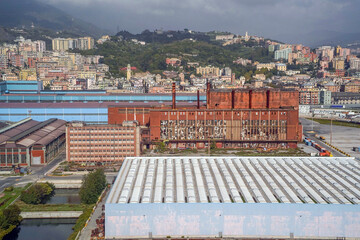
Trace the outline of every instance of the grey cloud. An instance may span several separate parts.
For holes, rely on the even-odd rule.
[[[286,41],[297,42],[308,33],[326,30],[342,32],[357,32],[359,19],[360,1],[354,0],[42,0],[54,5],[76,16],[105,28],[115,30],[118,25],[121,29],[136,33],[146,29],[156,29],[160,28],[176,30],[186,28],[202,31],[215,30],[221,30],[242,33],[249,31],[250,33]]]

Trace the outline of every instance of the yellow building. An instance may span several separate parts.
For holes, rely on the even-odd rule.
[[[88,79],[96,79],[96,70],[95,72],[93,71],[81,71],[83,72],[78,72],[77,76],[79,77],[77,78]]]
[[[26,80],[30,81],[37,80],[36,69],[34,68],[30,68],[32,69],[24,69],[20,71],[19,75],[19,79],[22,80]]]
[[[339,56],[342,49],[342,47],[341,46],[337,46],[336,49],[336,55]]]
[[[66,51],[72,48],[72,39],[70,38],[66,39],[62,38],[56,38],[52,40],[52,50],[55,51]]]
[[[129,65],[128,63],[127,68],[127,80],[130,80],[132,75],[130,63]]]
[[[93,48],[94,46],[94,39],[91,37],[81,37],[83,38],[78,38],[77,41],[77,48],[81,50],[88,50]]]
[[[336,71],[337,70],[344,70],[345,68],[345,63],[344,59],[340,58],[335,58],[333,61],[333,65]]]
[[[220,74],[220,69],[216,67],[206,66],[208,67],[200,67],[196,68],[196,72],[197,74],[201,74],[203,76],[209,76],[218,77]]]
[[[260,69],[265,68],[269,70],[269,71],[275,68],[275,63],[260,63],[256,65],[257,70],[262,70]]]
[[[276,64],[276,67],[277,71],[284,71],[284,73],[287,69],[287,68],[286,64],[281,63],[277,63],[279,64]]]

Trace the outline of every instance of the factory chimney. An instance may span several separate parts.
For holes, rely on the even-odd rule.
[[[174,81],[172,84],[172,109],[176,109],[176,85]]]
[[[197,109],[200,109],[200,92],[201,91],[197,90]]]
[[[211,85],[209,81],[207,81],[207,91],[206,89],[207,92],[206,97],[207,105],[207,109],[211,108],[210,107],[210,93]]]
[[[231,108],[234,109],[235,107],[235,90],[232,90],[231,95]]]

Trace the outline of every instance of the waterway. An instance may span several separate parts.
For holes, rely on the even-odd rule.
[[[77,219],[24,219],[20,225],[4,238],[4,240],[57,240],[63,240],[68,238],[73,231],[72,228],[75,224]],[[55,189],[55,193],[53,197],[46,202],[46,204],[80,204],[80,197],[78,193],[80,189]]]
[[[4,237],[4,240],[62,240],[66,239],[70,236],[73,231],[72,228],[76,223],[76,219],[24,219],[18,227],[11,232],[11,233]]]
[[[81,202],[79,194],[79,189],[55,189],[55,195],[50,199],[45,203],[47,204],[80,204]]]

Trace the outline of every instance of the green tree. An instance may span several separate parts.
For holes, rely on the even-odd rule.
[[[3,216],[5,217],[7,225],[15,225],[19,224],[20,220],[21,220],[20,215],[21,211],[19,207],[16,205],[12,205],[10,206],[4,210],[3,211]]]
[[[79,193],[81,200],[82,203],[89,204],[93,204],[97,201],[99,196],[106,186],[106,178],[103,169],[97,169],[97,170],[90,173],[84,176],[82,185],[80,189]]]
[[[53,184],[47,182],[45,183],[37,183],[33,185],[28,189],[22,192],[20,197],[21,201],[22,201],[28,204],[38,204],[46,202],[48,199],[52,197],[54,193],[55,187]]]

